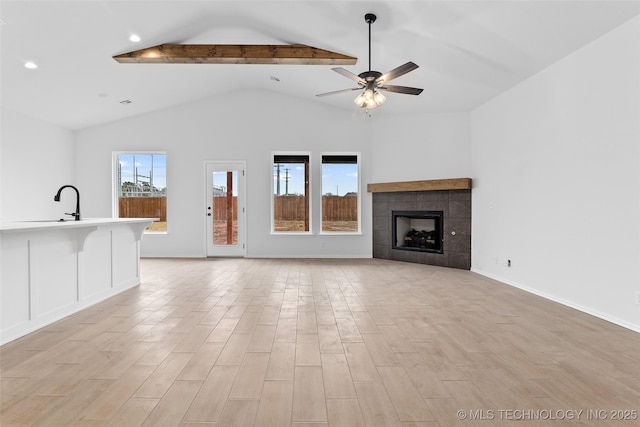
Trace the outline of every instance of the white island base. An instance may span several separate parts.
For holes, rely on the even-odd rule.
[[[152,223],[153,219],[145,218],[131,219],[90,219],[60,222],[31,221],[2,223],[0,229],[1,260],[0,265],[0,345],[11,341],[132,287],[140,284],[140,243],[144,229]]]

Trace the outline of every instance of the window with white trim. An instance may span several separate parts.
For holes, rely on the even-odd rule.
[[[360,232],[360,203],[359,180],[359,154],[323,154],[322,159],[322,201],[321,208],[322,214],[321,229],[322,233],[355,233]]]
[[[167,196],[166,171],[166,154],[154,152],[134,152],[122,153],[114,153],[115,181],[114,213],[117,218],[158,218],[144,232],[167,232],[166,206]]]
[[[273,233],[304,233],[310,231],[310,219],[309,162],[310,156],[306,154],[273,154],[273,161],[272,231]]]

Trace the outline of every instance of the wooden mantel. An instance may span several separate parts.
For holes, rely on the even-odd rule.
[[[400,192],[423,191],[454,190],[464,190],[471,189],[472,183],[471,178],[457,178],[453,179],[426,180],[418,181],[411,181],[397,182],[379,183],[367,184],[367,192]]]

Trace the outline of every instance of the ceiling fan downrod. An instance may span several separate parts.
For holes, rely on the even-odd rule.
[[[367,13],[366,15],[365,13],[365,22],[367,22],[369,29],[369,71],[371,71],[371,24],[375,22],[377,18],[375,14],[371,13]]]

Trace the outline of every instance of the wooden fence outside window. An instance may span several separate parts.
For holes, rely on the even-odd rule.
[[[166,221],[166,197],[120,197],[119,202],[119,216],[123,218],[160,218],[161,223]],[[357,196],[322,196],[322,221],[357,221]],[[304,196],[274,196],[274,220],[293,220],[304,219],[304,206],[305,200]],[[227,220],[227,196],[214,196],[213,203],[214,220]],[[233,197],[233,212],[237,212],[237,197]]]

